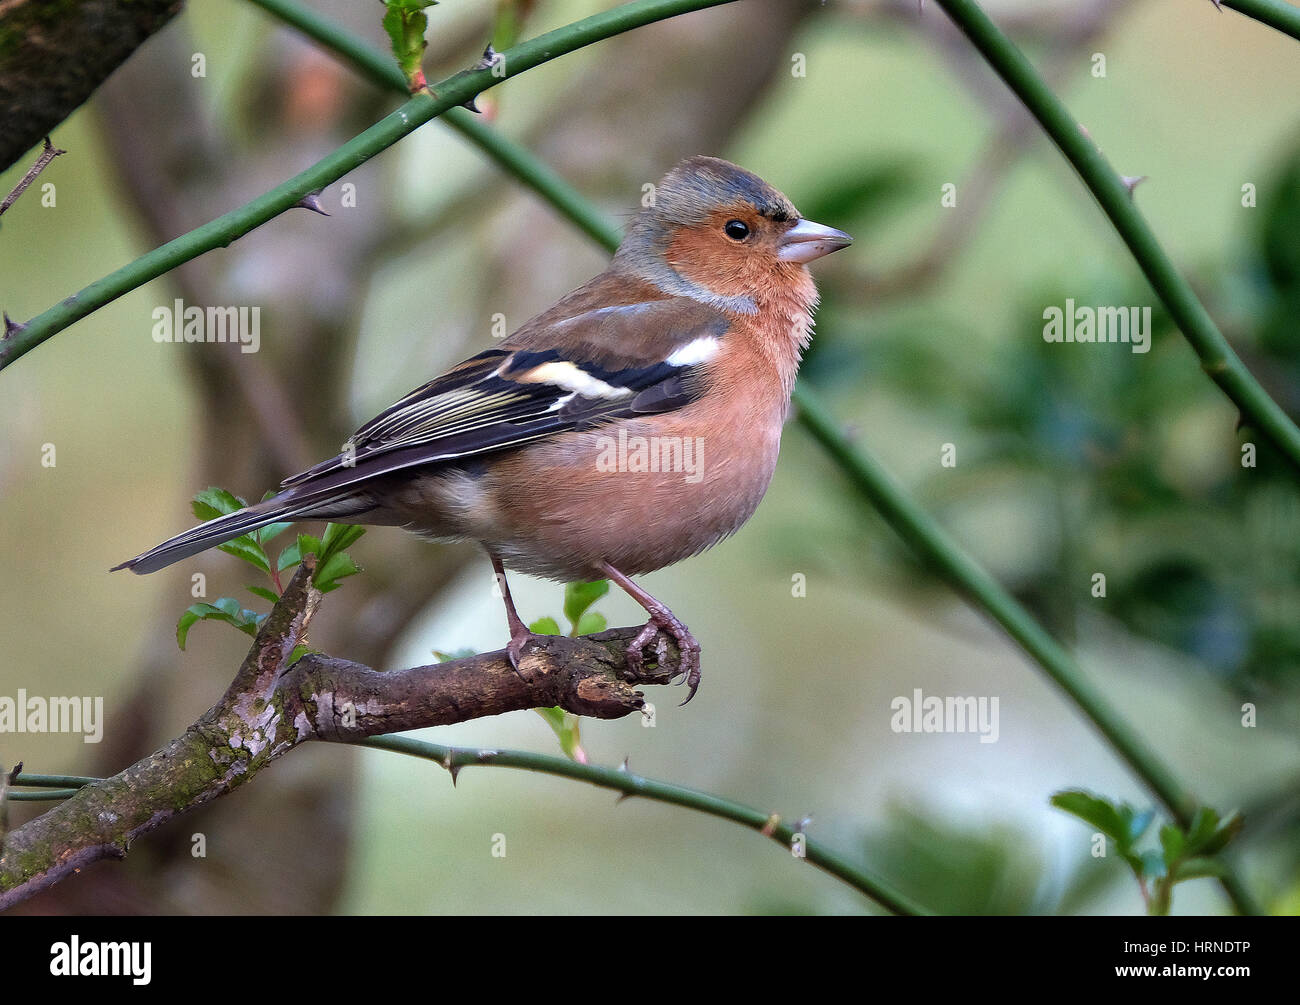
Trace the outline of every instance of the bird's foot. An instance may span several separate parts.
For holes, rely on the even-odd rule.
[[[651,618],[627,648],[626,657],[629,677],[636,681],[644,676],[644,649],[652,640],[656,640],[656,655],[659,667],[663,667],[668,661],[667,643],[661,631],[672,637],[676,643],[678,651],[678,674],[689,689],[688,695],[681,704],[685,705],[694,697],[702,679],[700,653],[700,646],[683,623],[665,607],[650,611]]]
[[[510,664],[517,674],[522,678],[523,676],[519,669],[521,657],[526,646],[530,643],[541,638],[521,624],[517,629],[513,630],[506,651]]]

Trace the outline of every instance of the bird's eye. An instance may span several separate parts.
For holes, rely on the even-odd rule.
[[[727,222],[724,226],[724,231],[728,237],[736,241],[742,241],[749,236],[750,230],[748,226],[742,221],[733,219]]]

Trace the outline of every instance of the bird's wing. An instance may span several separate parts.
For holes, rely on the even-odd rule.
[[[413,391],[358,429],[340,454],[284,481],[281,488],[318,487],[336,490],[393,471],[516,447],[551,435],[623,417],[671,411],[695,399],[701,391],[703,374],[729,324],[724,315],[701,304],[674,299],[593,309],[519,333],[523,337],[474,356]]]

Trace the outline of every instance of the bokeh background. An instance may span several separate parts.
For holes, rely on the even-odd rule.
[[[1275,913],[1300,909],[1300,512],[1294,476],[1238,419],[1161,311],[1127,251],[1066,164],[933,4],[745,0],[622,36],[506,81],[485,104],[494,127],[531,148],[615,217],[635,212],[643,185],[694,152],[727,156],[771,180],[810,217],[854,233],[856,245],[814,267],[825,297],[804,373],[855,436],[1077,655],[1090,676],[1207,803],[1249,815],[1236,858],[1257,896]],[[209,597],[244,594],[240,563],[218,552],[147,579],[107,573],[108,567],[189,525],[188,497],[211,483],[251,497],[336,448],[354,426],[438,370],[489,345],[494,313],[514,327],[602,267],[607,255],[437,121],[353,173],[356,207],[343,207],[337,184],[321,196],[329,218],[298,210],[93,314],[0,374],[0,694],[103,695],[106,738],[0,735],[0,763],[43,772],[111,774],[175,734],[220,696],[248,641],[222,624],[198,625],[182,654],[173,639],[196,570],[207,575]],[[706,683],[686,710],[660,690],[656,724],[588,722],[582,735],[590,757],[813,822],[809,831],[937,909],[958,912],[1141,913],[1141,897],[1120,861],[1089,857],[1090,828],[1048,806],[1053,791],[1078,786],[1147,807],[1149,796],[1078,713],[1002,635],[917,564],[801,429],[790,425],[768,499],[742,533],[706,555],[645,579],[703,641]],[[124,864],[100,865],[29,902],[26,911],[381,913],[863,913],[874,908],[854,892],[735,825],[545,776],[466,769],[456,789],[438,767],[385,753],[330,747],[297,751],[245,788],[141,841]],[[1300,410],[1300,51],[1293,40],[1209,2],[988,2],[1123,175],[1146,175],[1135,200],[1234,345],[1284,408]],[[24,320],[157,244],[260,194],[375,121],[397,101],[242,1],[192,3],[54,134],[56,206],[29,190],[0,228],[0,308]],[[506,638],[487,563],[470,548],[437,548],[392,530],[372,530],[352,551],[367,571],[328,599],[312,632],[317,647],[377,666],[427,663],[433,650],[498,649]],[[262,306],[261,353],[153,342],[151,311],[174,301]],[[1153,349],[1044,343],[1043,309],[1066,301],[1155,307]],[[890,731],[890,700],[923,693],[999,697],[1000,739]],[[494,2],[458,0],[430,9],[429,79],[471,64],[495,29]],[[559,752],[549,727],[531,711],[429,732],[438,741]],[[540,0],[526,6],[526,35],[607,7],[592,0]],[[311,4],[381,46],[380,5],[322,0]],[[561,586],[512,577],[524,617],[561,614]],[[1226,911],[1221,891],[1207,879],[1177,888],[1176,913]],[[612,624],[639,624],[636,605],[612,595],[597,606]],[[1245,441],[1261,443],[1257,468],[1239,463]],[[1093,573],[1106,573],[1107,597],[1091,596]],[[31,803],[10,806],[11,826],[33,813]],[[190,855],[193,834],[206,835],[207,858]],[[939,464],[942,444],[956,445],[956,467]],[[1244,702],[1255,703],[1258,725],[1242,728]],[[28,160],[0,176],[8,192]]]

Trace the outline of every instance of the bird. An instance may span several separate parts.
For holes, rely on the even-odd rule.
[[[680,619],[632,579],[696,555],[735,533],[756,510],[772,478],[800,360],[810,340],[818,293],[807,264],[852,244],[850,235],[804,218],[786,196],[756,175],[719,157],[693,156],[678,163],[648,192],[606,269],[498,342],[416,388],[356,430],[337,455],[283,480],[277,494],[186,531],[113,568],[148,574],[270,523],[306,520],[400,526],[432,540],[471,540],[484,548],[500,585],[510,637],[506,655],[516,670],[533,636],[514,607],[505,568],[562,582],[610,579],[644,608],[649,619],[626,649],[627,674],[634,679],[644,671],[644,650],[654,641],[663,663],[663,633],[677,643],[676,673],[692,700],[702,680],[700,645]]]

